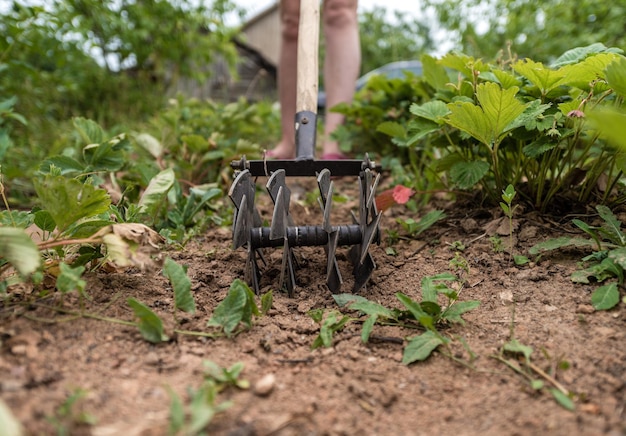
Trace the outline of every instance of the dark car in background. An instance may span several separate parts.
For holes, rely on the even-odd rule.
[[[406,71],[418,76],[421,76],[423,71],[421,62],[416,60],[409,60],[407,61],[399,61],[390,63],[369,72],[360,77],[356,82],[356,91],[357,91],[364,87],[373,76],[380,75],[384,75],[391,79],[396,78],[403,78]],[[326,106],[326,94],[322,89],[318,94],[318,111],[320,112],[325,110]]]

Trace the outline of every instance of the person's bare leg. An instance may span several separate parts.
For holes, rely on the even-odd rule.
[[[281,113],[281,140],[271,152],[272,158],[285,159],[295,158],[295,126],[296,96],[297,66],[297,44],[299,20],[299,0],[281,0],[280,8],[281,20],[281,49],[278,70],[278,90]]]
[[[323,148],[323,155],[341,153],[337,142],[330,139],[331,134],[344,120],[344,116],[327,110],[342,102],[349,102],[353,99],[356,81],[359,73],[361,58],[357,11],[358,0],[324,0],[323,9],[323,23],[326,46],[326,52],[324,66],[324,84],[327,96]]]

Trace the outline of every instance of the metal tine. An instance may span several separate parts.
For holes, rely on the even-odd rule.
[[[245,195],[243,195],[240,205],[236,205],[237,210],[235,220],[233,227],[233,248],[236,249],[244,245],[249,242],[250,222],[248,218],[249,214],[247,208],[247,199]]]
[[[333,229],[330,220],[330,215],[332,207],[333,182],[331,178],[331,172],[327,169],[323,169],[318,175],[318,185],[320,192],[319,202],[323,212],[323,222],[322,227],[329,235],[328,242],[325,248],[327,255],[327,285],[333,294],[339,291],[343,282],[335,255],[338,244],[339,231]]]
[[[355,293],[362,289],[367,283],[376,267],[376,265],[371,254],[367,253],[365,260],[363,263],[354,262],[354,268],[353,273],[355,280],[353,288],[353,292]],[[351,250],[351,253],[356,253],[356,250],[354,251]],[[356,246],[353,246],[353,249],[356,249]]]
[[[287,228],[295,226],[289,211],[291,192],[286,184],[285,169],[281,169],[274,172],[268,180],[266,188],[274,204],[274,209],[270,231],[270,239],[284,239],[282,265],[281,263],[280,288],[287,290],[289,296],[293,296],[296,285],[295,278],[295,261],[292,249],[287,238]]]
[[[335,254],[338,243],[339,232],[336,231],[329,234],[329,241],[326,248],[328,258],[327,267],[327,286],[332,293],[336,293],[340,290],[343,283],[343,280],[340,272]]]
[[[380,174],[377,174],[374,180],[373,184],[369,190],[368,198],[367,201],[367,205],[366,207],[368,211],[373,212],[373,215],[377,215],[377,212],[375,202],[375,194],[380,178]],[[368,169],[367,172],[371,173]]]
[[[332,229],[330,222],[330,215],[332,207],[332,203],[333,183],[331,179],[331,175],[329,169],[323,169],[318,175],[317,179],[321,197],[319,200],[323,213],[323,228],[327,233],[331,233]]]
[[[285,208],[285,204],[286,200],[283,194],[283,187],[281,186],[278,191],[274,204],[274,210],[270,230],[270,239],[274,240],[278,239],[285,238],[287,234],[287,212]]]
[[[375,219],[363,228],[362,230],[361,255],[360,256],[359,263],[364,263],[365,259],[369,252],[369,248],[376,237],[377,238],[380,221],[382,217],[382,214],[378,213]]]
[[[262,223],[260,215],[254,204],[255,186],[250,173],[247,169],[239,173],[230,188],[228,194],[234,204],[236,209],[233,227],[233,245],[235,249],[247,244],[247,256],[245,270],[245,279],[254,289],[255,293],[259,294],[259,285],[260,273],[257,261],[257,255],[264,265],[266,262],[261,249],[252,249],[250,239],[251,227],[260,227]]]
[[[293,220],[289,212],[290,208],[290,202],[291,192],[286,183],[286,173],[284,169],[281,169],[273,172],[266,185],[266,188],[274,204],[276,204],[277,199],[279,195],[279,191],[282,186],[283,190],[283,195],[285,198],[285,209],[287,212],[287,222],[289,226],[294,226]]]
[[[260,288],[259,284],[260,278],[260,273],[255,254],[254,250],[248,249],[248,255],[246,263],[246,267],[244,277],[247,283],[251,284],[253,288],[256,295],[260,294]]]

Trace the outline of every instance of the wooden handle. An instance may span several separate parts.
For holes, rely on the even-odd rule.
[[[297,79],[296,112],[309,111],[317,113],[318,85],[318,55],[320,12],[320,4],[319,0],[300,0],[300,15],[298,41],[297,66]]]

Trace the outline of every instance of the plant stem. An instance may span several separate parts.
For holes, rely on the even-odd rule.
[[[549,382],[565,395],[569,395],[569,391],[555,379],[540,368],[532,362],[527,362],[528,366],[534,371],[542,377]]]

